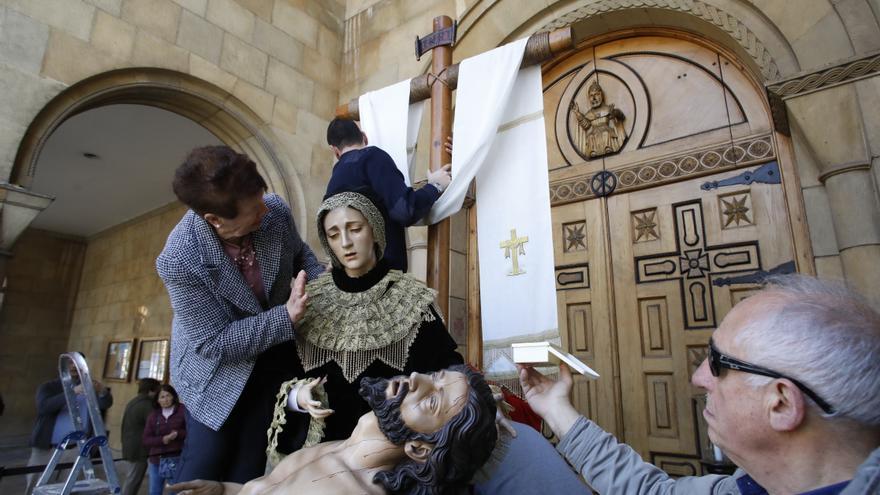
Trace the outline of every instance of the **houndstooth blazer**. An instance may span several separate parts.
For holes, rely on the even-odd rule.
[[[254,245],[270,310],[264,310],[239,271],[225,253],[214,231],[201,216],[189,210],[170,234],[165,246],[156,263],[158,273],[167,288],[173,311],[170,371],[172,382],[192,416],[201,423],[218,431],[231,412],[251,373],[258,355],[274,345],[293,339],[295,334],[285,306],[290,293],[291,279],[303,268],[311,280],[325,271],[308,246],[299,236],[288,206],[276,195],[270,194],[264,197],[268,212],[263,218],[260,229],[254,233]]]

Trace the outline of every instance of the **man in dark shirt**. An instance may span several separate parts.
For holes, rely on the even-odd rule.
[[[367,138],[354,121],[335,119],[329,125],[327,131],[327,141],[337,160],[327,187],[325,198],[342,191],[359,189],[365,187],[371,189],[380,202],[386,222],[386,246],[384,257],[392,269],[407,271],[405,228],[416,223],[425,216],[451,180],[449,165],[427,174],[428,185],[418,189],[414,189],[406,185],[403,174],[398,170],[389,154],[377,147],[368,145]]]

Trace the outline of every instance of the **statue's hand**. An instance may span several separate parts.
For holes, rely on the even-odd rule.
[[[301,386],[297,392],[297,404],[301,410],[308,412],[314,418],[324,418],[334,413],[333,409],[327,409],[323,408],[321,402],[315,399],[314,390],[316,387],[321,386],[327,381],[326,377],[310,379],[305,385]]]
[[[209,480],[192,480],[171,485],[165,488],[164,493],[176,493],[180,495],[224,495],[224,487],[221,482]]]
[[[506,413],[508,409],[513,409],[504,400],[503,394],[498,388],[498,392],[492,387],[493,397],[496,403],[496,417],[495,422],[499,433],[503,430],[507,431],[512,437],[516,437],[517,433]]]

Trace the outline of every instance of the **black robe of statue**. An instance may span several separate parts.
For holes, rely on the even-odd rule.
[[[343,440],[349,437],[361,416],[371,410],[359,394],[360,381],[364,377],[378,377],[389,378],[414,372],[427,373],[437,371],[465,361],[456,350],[457,345],[447,331],[442,319],[431,306],[434,317],[433,321],[423,321],[417,335],[410,348],[406,364],[403,370],[396,369],[378,360],[374,361],[350,384],[344,377],[341,369],[335,361],[331,361],[308,372],[304,371],[303,366],[297,353],[288,353],[295,378],[316,378],[326,376],[328,381],[323,385],[329,401],[329,408],[336,411],[326,419],[323,441]],[[286,415],[287,422],[279,438],[278,451],[286,455],[301,448],[305,441],[311,416],[306,413],[288,411]],[[375,268],[360,278],[350,278],[340,269],[334,269],[332,274],[335,285],[344,292],[362,292],[381,282],[389,270],[388,264],[381,260]]]

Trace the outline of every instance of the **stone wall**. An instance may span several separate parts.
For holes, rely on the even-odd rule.
[[[262,119],[262,128],[276,154],[283,156],[282,175],[302,186],[308,218],[312,217],[323,193],[332,160],[322,136],[337,104],[341,55],[343,3],[335,0],[7,0],[0,2],[0,83],[5,89],[0,96],[0,179],[9,178],[22,137],[38,112],[62,90],[89,77],[112,70],[133,67],[156,67],[191,75],[214,85],[245,104]]]
[[[138,342],[145,338],[170,338],[172,313],[166,290],[155,269],[155,261],[164,246],[168,235],[186,211],[185,207],[176,202],[91,237],[85,250],[81,279],[71,321],[68,348],[82,352],[86,358],[93,376],[112,388],[114,404],[107,414],[106,425],[110,432],[111,447],[120,448],[120,431],[122,416],[126,403],[136,395],[135,367],[133,363],[128,382],[104,381],[103,374],[107,344],[112,340],[135,339],[135,360]]]
[[[0,444],[13,443],[26,443],[26,436],[30,433],[36,413],[34,398],[36,390],[41,383],[58,376],[58,355],[67,349],[71,318],[86,249],[86,241],[37,230],[29,230],[24,233],[14,248],[0,314],[0,376],[4,377],[0,386],[6,409],[0,422]]]

